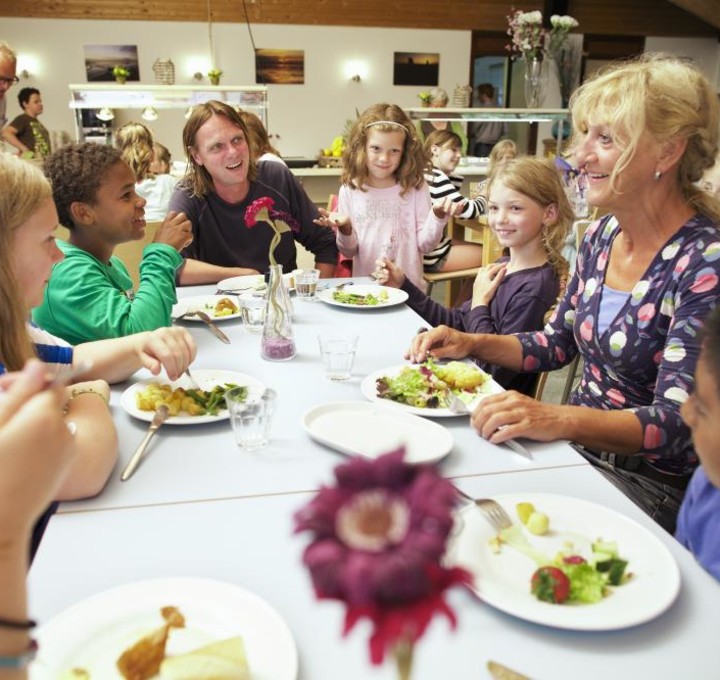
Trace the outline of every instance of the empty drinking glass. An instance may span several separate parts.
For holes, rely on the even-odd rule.
[[[341,381],[350,379],[357,349],[358,335],[339,335],[327,334],[318,336],[320,351],[325,368],[326,378],[335,381]]]

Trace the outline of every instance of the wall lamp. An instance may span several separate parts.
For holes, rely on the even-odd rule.
[[[105,122],[113,120],[115,117],[113,110],[107,107],[103,107],[96,113],[96,117],[100,120]]]
[[[154,107],[148,106],[142,111],[141,118],[147,121],[154,121],[158,119],[158,112]]]

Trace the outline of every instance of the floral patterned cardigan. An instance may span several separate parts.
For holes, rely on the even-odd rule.
[[[680,407],[693,388],[695,367],[700,350],[699,333],[705,318],[718,302],[720,291],[720,230],[710,219],[696,214],[667,241],[633,289],[622,309],[604,332],[598,335],[595,328],[601,302],[606,266],[613,241],[620,229],[616,219],[609,215],[589,227],[578,255],[576,270],[564,298],[543,331],[517,334],[523,348],[523,371],[552,371],[568,364],[579,351],[584,362],[581,380],[569,403],[605,410],[630,409],[639,418],[643,431],[643,442],[640,453],[661,471],[688,474],[697,463],[689,430],[680,417]]]

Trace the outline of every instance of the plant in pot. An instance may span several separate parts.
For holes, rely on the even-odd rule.
[[[423,107],[429,107],[432,96],[430,92],[426,91],[422,91],[417,95],[420,100]]]
[[[207,74],[210,81],[212,85],[219,85],[220,81],[220,77],[223,75],[223,71],[217,68],[212,68]]]
[[[116,82],[123,84],[125,83],[130,74],[129,69],[119,65],[115,65],[112,70],[112,73],[115,78]]]

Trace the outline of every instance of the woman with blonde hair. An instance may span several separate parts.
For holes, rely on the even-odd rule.
[[[720,202],[695,184],[717,156],[720,111],[715,90],[698,69],[681,59],[647,54],[636,60],[615,64],[582,85],[572,97],[575,161],[588,178],[588,202],[611,213],[588,228],[579,252],[576,269],[564,296],[545,331],[507,336],[461,333],[443,326],[414,339],[408,355],[423,360],[428,352],[437,357],[472,356],[517,370],[548,371],[567,365],[579,352],[583,360],[583,376],[568,405],[540,403],[513,392],[487,398],[474,413],[471,420],[480,435],[497,444],[517,436],[540,440],[571,439],[583,455],[651,516],[672,533],[680,501],[697,460],[679,410],[693,388],[702,321],[717,304],[720,291]]]
[[[115,146],[120,150],[122,158],[130,167],[136,178],[135,190],[140,197],[146,200],[145,211],[145,216],[147,220],[152,222],[164,220],[168,212],[170,200],[172,193],[177,182],[170,174],[155,174],[151,169],[155,154],[155,143],[153,135],[149,128],[140,123],[130,122],[118,129],[115,134]]]

